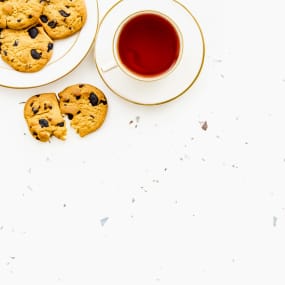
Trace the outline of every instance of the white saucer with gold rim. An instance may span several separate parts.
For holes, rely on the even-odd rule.
[[[200,26],[198,22],[187,7],[178,1],[172,0],[146,0],[142,1],[126,0],[121,0],[108,10],[100,22],[95,41],[94,52],[94,57],[98,71],[102,79],[113,93],[128,101],[139,104],[146,105],[152,105],[166,103],[184,94],[194,83],[198,77],[202,69],[205,55],[205,46],[204,37]],[[114,66],[115,58],[113,46],[114,39],[117,29],[124,20],[130,15],[145,10],[162,13],[166,15],[174,21],[182,34],[183,50],[179,63],[173,71],[161,79],[152,81],[144,81],[138,80],[129,76],[118,66]]]

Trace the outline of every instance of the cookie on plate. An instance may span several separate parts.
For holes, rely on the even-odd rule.
[[[38,71],[44,67],[47,64],[51,57],[53,52],[53,42],[41,26],[35,26],[25,30],[3,29],[0,34],[0,51],[2,59],[14,69],[18,71],[25,72],[33,72]]]
[[[40,21],[49,36],[53,39],[61,39],[70,36],[80,30],[83,26],[86,20],[87,12],[84,0],[60,0],[62,1],[54,0],[50,0],[45,3],[42,13],[40,17]]]
[[[83,137],[92,132],[96,131],[103,123],[105,119],[107,113],[108,107],[107,100],[103,92],[94,86],[87,84],[76,84],[66,88],[58,94],[60,102],[60,109],[63,114],[66,114],[71,121],[71,125],[81,137]]]
[[[0,28],[24,29],[38,22],[38,20],[42,12],[43,6],[43,0],[0,0]]]
[[[59,107],[59,103],[55,93],[41,93],[43,94],[35,95],[29,98],[25,104],[24,109],[24,116],[26,120],[27,124],[32,135],[38,140],[44,142],[49,141],[50,137],[54,136],[62,140],[65,140],[67,131],[65,123],[63,116],[60,111]]]

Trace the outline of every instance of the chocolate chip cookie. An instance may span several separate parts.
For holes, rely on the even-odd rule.
[[[60,111],[59,106],[58,100],[55,93],[42,93],[44,94],[35,95],[29,98],[25,104],[24,109],[24,116],[29,127],[31,134],[38,140],[44,142],[49,141],[50,137],[54,136],[62,140],[65,140],[67,131],[64,119]]]
[[[59,102],[61,113],[66,114],[71,121],[71,125],[81,137],[83,137],[92,132],[96,131],[103,123],[105,119],[107,113],[108,107],[107,100],[103,92],[94,86],[87,84],[76,84],[66,88],[58,94],[60,102]]]
[[[53,42],[41,26],[35,26],[28,29],[23,30],[3,29],[0,33],[0,51],[2,59],[13,68],[18,71],[25,72],[33,72],[37,71],[41,69],[47,64],[51,57],[53,52]]]
[[[62,1],[54,0],[50,0],[45,3],[42,13],[40,17],[40,21],[49,36],[53,39],[61,39],[70,36],[75,33],[79,31],[83,26],[86,20],[87,12],[84,0],[60,0]]]
[[[43,0],[0,0],[0,28],[24,29],[38,22],[38,20],[42,12],[43,6]]]

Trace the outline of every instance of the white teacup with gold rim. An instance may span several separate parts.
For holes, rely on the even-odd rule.
[[[124,19],[116,31],[113,41],[114,62],[109,64],[104,68],[103,66],[103,72],[107,72],[111,68],[118,67],[129,76],[139,80],[146,81],[158,80],[163,78],[173,71],[179,62],[181,58],[183,50],[183,37],[178,27],[170,17],[157,11],[149,10],[137,12]]]

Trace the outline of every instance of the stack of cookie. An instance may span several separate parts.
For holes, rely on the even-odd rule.
[[[2,59],[14,69],[21,72],[35,72],[41,70],[48,62],[52,56],[53,50],[54,40],[62,39],[70,36],[79,31],[83,26],[86,20],[87,12],[84,0],[0,0],[0,52]]]

